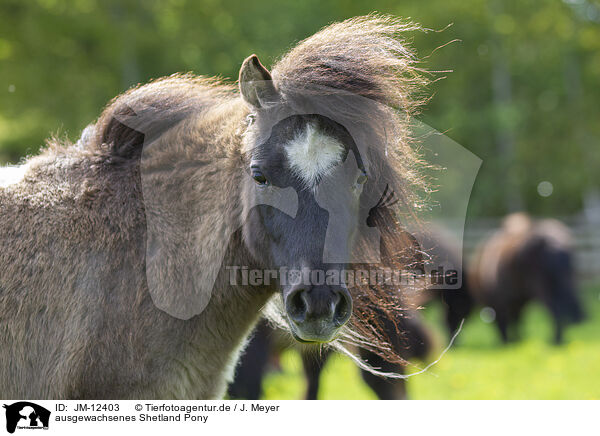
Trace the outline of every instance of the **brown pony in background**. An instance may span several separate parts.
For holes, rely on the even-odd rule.
[[[474,256],[470,271],[470,287],[475,297],[481,304],[492,308],[495,313],[495,320],[503,341],[507,342],[518,337],[517,330],[523,308],[530,302],[535,301],[542,303],[549,311],[554,321],[554,341],[559,344],[562,340],[564,326],[572,322],[579,322],[584,318],[575,281],[571,237],[569,229],[559,221],[550,219],[536,221],[523,213],[516,213],[505,218],[501,228],[479,247]]]

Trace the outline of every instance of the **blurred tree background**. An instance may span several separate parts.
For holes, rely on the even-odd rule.
[[[135,84],[172,73],[190,71],[199,74],[236,78],[242,59],[254,52],[269,66],[292,45],[331,22],[376,11],[408,18],[430,29],[442,30],[409,35],[426,69],[434,71],[453,70],[426,90],[433,98],[421,116],[421,120],[447,135],[483,159],[470,207],[471,216],[498,216],[515,209],[525,209],[537,215],[575,215],[600,198],[600,123],[600,3],[596,0],[498,0],[426,1],[280,0],[276,2],[235,0],[0,0],[0,162],[17,163],[24,155],[35,153],[50,134],[76,139],[85,126],[95,119],[110,99]],[[455,39],[460,41],[435,49]]]

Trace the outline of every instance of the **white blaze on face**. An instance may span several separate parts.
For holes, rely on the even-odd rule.
[[[314,125],[308,124],[305,130],[285,146],[289,164],[293,172],[308,186],[313,186],[320,177],[328,170],[340,162],[343,156],[344,150],[343,146],[339,141],[332,137],[319,132]]]
[[[0,167],[0,187],[6,187],[13,184],[19,183],[23,179],[26,172],[28,168],[27,164],[19,166],[14,166]]]

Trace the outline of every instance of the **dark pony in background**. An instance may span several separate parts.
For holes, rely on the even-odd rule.
[[[263,320],[257,326],[236,367],[234,380],[228,387],[229,398],[254,400],[261,398],[263,393],[263,383],[266,375],[274,365],[279,370],[279,357],[287,349],[293,346],[300,354],[306,385],[303,399],[314,400],[319,399],[320,380],[322,372],[332,353],[332,349],[328,347],[318,347],[299,344],[291,344],[287,336],[282,330],[273,328],[267,321]],[[407,363],[391,362],[379,354],[359,347],[356,351],[362,360],[380,372],[404,375],[411,359],[418,359],[423,362],[428,358],[433,348],[431,332],[415,311],[410,311],[394,322],[383,318],[378,321],[394,353],[404,359]],[[365,382],[381,400],[402,400],[408,398],[406,379],[383,377],[367,369],[360,368],[360,374]]]
[[[417,28],[388,17],[367,16],[331,25],[296,46],[269,71],[252,55],[241,65],[239,86],[190,75],[171,76],[131,90],[113,100],[76,144],[52,140],[44,151],[10,172],[0,191],[0,343],[0,395],[4,398],[74,399],[161,398],[199,399],[221,397],[248,335],[267,305],[267,315],[303,343],[333,342],[342,351],[347,343],[358,344],[390,361],[402,362],[378,322],[381,314],[394,321],[407,310],[398,288],[340,283],[296,286],[277,281],[250,286],[231,281],[229,266],[244,266],[250,269],[306,268],[310,270],[358,268],[365,258],[378,258],[370,267],[384,266],[399,270],[418,262],[418,248],[401,223],[414,220],[423,184],[418,172],[422,163],[408,141],[407,122],[421,102],[415,93],[424,82],[400,33]],[[372,213],[385,188],[396,195],[397,207]],[[275,207],[281,193],[294,193],[283,209]],[[377,229],[378,244],[372,244],[372,229]],[[334,227],[328,220],[335,213]]]
[[[547,308],[554,322],[554,343],[562,343],[564,327],[568,324],[581,321],[584,316],[575,280],[573,250],[570,231],[565,225],[556,220],[534,220],[524,213],[515,213],[505,218],[501,228],[480,246],[474,256],[470,271],[470,288],[476,300],[481,304],[493,308],[495,315],[495,320],[503,341],[507,342],[518,338],[518,329],[523,309],[531,302],[541,303]]]

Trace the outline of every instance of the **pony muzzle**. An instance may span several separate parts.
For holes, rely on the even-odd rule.
[[[349,292],[345,287],[315,286],[298,285],[290,287],[284,294],[284,304],[292,335],[300,342],[313,343],[320,343],[329,342],[336,338],[337,334],[349,319],[352,312],[352,299]]]

